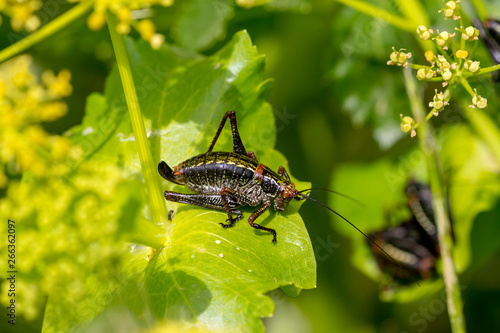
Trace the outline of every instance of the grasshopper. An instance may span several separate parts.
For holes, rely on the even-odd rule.
[[[364,233],[348,220],[334,210],[322,203],[302,193],[313,189],[299,191],[296,189],[284,167],[280,166],[277,172],[272,171],[269,167],[259,162],[254,153],[245,149],[238,131],[235,111],[228,111],[224,115],[213,140],[207,152],[188,159],[171,169],[164,160],[158,164],[158,171],[163,178],[173,183],[188,186],[195,194],[186,194],[169,191],[164,192],[165,200],[199,206],[211,209],[226,211],[228,218],[224,223],[219,223],[222,227],[227,228],[231,227],[244,216],[238,208],[245,205],[260,206],[248,217],[248,223],[253,228],[266,231],[273,235],[272,243],[277,243],[277,235],[275,230],[261,225],[254,221],[272,205],[276,211],[284,211],[292,199],[300,200],[307,199],[315,202],[336,214],[352,226],[367,238],[383,252],[387,253]],[[233,142],[233,152],[214,152],[213,149],[228,118],[230,120]]]

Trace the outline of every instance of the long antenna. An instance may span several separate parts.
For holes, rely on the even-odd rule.
[[[305,189],[297,192],[300,193],[307,191],[316,190],[325,191],[333,193],[350,200],[354,202],[363,207],[365,207],[365,204],[358,200],[345,194],[329,189],[323,188],[319,188],[315,187],[313,188]]]
[[[343,216],[331,208],[319,201],[303,194],[303,193],[298,192],[297,195],[310,200],[320,205],[329,210],[341,218],[348,223],[363,235],[367,239],[373,244],[377,247],[389,258],[396,264],[400,267],[402,267],[400,263],[398,262],[392,257],[380,246],[373,240],[369,237],[362,231],[356,226],[348,220]]]

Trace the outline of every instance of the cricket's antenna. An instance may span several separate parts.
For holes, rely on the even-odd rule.
[[[373,244],[377,247],[389,258],[395,263],[399,266],[401,267],[400,263],[398,262],[392,257],[380,246],[372,239],[362,231],[356,226],[343,216],[328,206],[317,200],[303,194],[304,193],[298,192],[297,195],[304,199],[308,199],[320,205],[329,210],[341,218],[348,223],[358,231],[365,237]]]
[[[305,189],[297,192],[300,193],[307,191],[316,190],[324,191],[328,192],[333,193],[340,196],[350,200],[354,202],[363,207],[365,207],[364,203],[354,198],[342,193],[330,189],[322,188],[316,188],[317,187],[313,188]]]

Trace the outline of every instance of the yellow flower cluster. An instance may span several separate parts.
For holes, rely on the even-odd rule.
[[[398,52],[393,46],[393,51],[390,55],[390,59],[387,63],[387,65],[395,65],[399,66],[408,67],[408,62],[407,60],[411,58],[412,54],[403,52],[406,49],[400,49]]]
[[[0,65],[0,143],[0,189],[7,185],[7,174],[15,174],[28,172],[39,179],[49,173],[61,174],[67,166],[67,161],[73,156],[79,155],[77,149],[71,147],[68,139],[58,136],[49,134],[40,126],[39,122],[52,121],[66,114],[68,106],[60,98],[71,95],[72,89],[70,82],[71,75],[68,70],[62,70],[57,76],[51,71],[43,72],[41,81],[32,71],[33,63],[31,57],[24,55]]]
[[[173,0],[147,0],[143,1],[131,0],[116,0],[112,1],[106,0],[96,0],[93,13],[88,17],[87,22],[90,29],[96,31],[102,28],[106,22],[105,14],[107,9],[117,16],[119,22],[116,28],[118,33],[126,35],[130,32],[132,25],[138,30],[142,38],[148,41],[154,49],[158,49],[163,43],[165,38],[162,34],[156,33],[156,28],[153,22],[149,19],[143,19],[151,15],[150,7],[154,5],[158,5],[166,7],[173,5]],[[138,24],[135,20],[139,20]]]
[[[72,93],[69,71],[63,70],[56,74],[50,71],[44,71],[40,78],[34,74],[32,59],[28,56],[20,56],[0,65],[0,156],[0,174],[5,193],[0,199],[0,220],[14,219],[22,232],[22,236],[16,239],[16,252],[22,260],[16,261],[16,269],[22,273],[15,282],[22,292],[16,295],[17,314],[31,321],[42,315],[48,295],[55,312],[64,312],[66,317],[77,318],[81,315],[74,306],[105,283],[107,287],[112,286],[128,251],[127,245],[118,237],[127,223],[123,223],[124,218],[133,220],[142,207],[141,183],[124,180],[121,169],[110,162],[99,162],[80,161],[81,151],[68,138],[49,134],[41,127],[40,122],[56,119],[65,113],[67,108],[61,98]],[[10,301],[7,290],[9,286],[4,282],[1,289],[0,302],[4,307]],[[7,260],[0,261],[0,271],[7,271]],[[1,223],[0,234],[6,234],[7,223]]]
[[[425,58],[432,66],[413,65],[417,70],[417,75],[418,80],[433,80],[440,74],[442,81],[442,86],[445,87],[449,84],[456,84],[463,78],[480,72],[480,62],[469,59],[469,52],[464,49],[465,41],[473,42],[478,40],[480,34],[478,29],[473,26],[454,28],[461,33],[461,49],[458,49],[454,52],[448,52],[449,48],[453,48],[453,38],[457,34],[444,31],[440,32],[438,29],[435,34],[433,29],[430,29],[423,25],[419,25],[416,30],[417,35],[423,40],[432,40],[438,47],[439,54],[436,55],[432,50],[425,51]],[[448,104],[449,97],[445,99],[445,92],[438,92],[436,89],[433,99],[428,105],[433,108],[432,113],[434,116],[438,116]],[[452,0],[447,2],[443,1],[445,7],[438,12],[444,12],[446,20],[452,18],[455,20],[460,20],[460,7],[458,4],[461,0]],[[393,51],[390,55],[390,59],[387,64],[407,67],[411,53],[404,53],[401,48],[398,52],[393,46]],[[416,133],[414,129],[419,124],[415,124],[412,118],[401,116],[401,130],[406,133],[410,132],[412,137]],[[472,104],[468,107],[482,109],[487,108],[487,99],[479,95],[475,89],[472,95]],[[477,47],[474,45],[472,51]]]
[[[153,48],[158,49],[163,43],[165,38],[162,34],[156,33],[156,29],[152,21],[144,18],[152,16],[151,7],[155,5],[166,7],[173,5],[174,0],[96,0],[93,13],[90,14],[87,20],[88,27],[95,31],[101,29],[106,23],[105,13],[108,10],[117,16],[119,22],[117,26],[117,31],[122,34],[129,34],[132,26],[136,28],[142,37],[150,43]],[[42,6],[42,0],[0,0],[0,13],[4,13],[10,17],[10,22],[14,31],[20,32],[24,29],[28,32],[32,32],[38,29],[41,24],[41,18],[35,14]],[[68,0],[70,3],[78,0]],[[3,19],[0,15],[0,25]],[[80,2],[90,0],[79,0]]]
[[[41,8],[42,4],[42,0],[26,0],[22,1],[16,0],[0,0],[0,13],[2,12],[9,16],[11,25],[14,31],[19,32],[24,29],[29,32],[36,30],[40,26],[41,22],[40,18],[34,13]],[[1,16],[0,18],[0,24],[1,22]]]
[[[16,243],[16,253],[23,259],[16,263],[16,268],[22,272],[17,281],[18,288],[23,291],[16,296],[16,302],[21,316],[28,320],[33,320],[42,314],[47,296],[68,317],[82,315],[74,312],[72,304],[80,303],[90,292],[104,283],[108,286],[113,283],[114,278],[126,257],[128,246],[117,237],[123,215],[132,193],[140,193],[138,186],[122,179],[121,170],[109,163],[95,163],[85,162],[69,177],[48,176],[41,180],[34,181],[10,182],[5,198],[0,199],[0,215],[3,220],[9,218],[15,220],[18,226],[22,226],[22,235]],[[3,283],[0,298],[3,307],[8,301],[7,284]],[[0,263],[0,269],[7,271],[6,261]],[[0,226],[0,233],[6,234],[5,223]]]

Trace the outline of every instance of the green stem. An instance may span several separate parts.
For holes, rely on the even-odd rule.
[[[415,119],[421,125],[418,129],[418,135],[421,146],[425,156],[429,181],[433,198],[433,206],[435,211],[435,215],[442,261],[444,282],[446,291],[448,312],[451,326],[453,333],[461,333],[466,332],[465,323],[465,319],[463,315],[463,303],[458,279],[456,274],[453,253],[453,239],[451,235],[451,229],[446,207],[445,190],[438,153],[436,149],[437,146],[432,127],[428,122],[424,121],[425,113],[423,106],[417,92],[415,80],[410,71],[404,71],[405,83]]]
[[[427,67],[431,67],[429,66],[421,65],[412,63],[408,63],[408,64],[410,68],[418,70],[419,69],[425,69]]]
[[[426,11],[421,2],[416,0],[397,0],[398,4],[401,11],[408,19],[412,21],[414,26],[423,25],[429,27],[431,23]],[[415,32],[415,30],[412,31]]]
[[[345,5],[353,8],[363,13],[373,17],[381,19],[394,26],[402,30],[406,31],[415,32],[417,25],[410,23],[406,19],[396,15],[392,14],[389,12],[376,6],[357,0],[336,0],[336,1]]]
[[[478,76],[496,71],[496,70],[500,70],[500,64],[496,64],[498,65],[482,68],[481,67],[479,73],[472,73],[468,72],[463,74],[463,77],[467,77]]]
[[[481,21],[483,22],[489,18],[489,15],[487,10],[482,0],[471,0],[472,3]]]
[[[50,36],[59,31],[86,13],[93,6],[94,2],[93,0],[89,0],[80,3],[47,24],[35,32],[22,39],[16,43],[0,51],[0,63],[22,52]]]
[[[461,82],[460,82],[463,87],[468,91],[471,96],[472,97],[473,97],[475,93],[474,92],[474,91],[466,79],[462,79]]]
[[[163,236],[165,232],[164,228],[160,226],[153,223],[145,218],[141,216],[135,224],[133,229],[128,231],[124,237],[125,241],[132,243],[146,246],[151,247],[157,249],[164,245],[165,241]]]
[[[159,224],[163,224],[168,222],[165,201],[162,196],[157,175],[145,129],[136,92],[131,69],[127,53],[123,36],[116,31],[117,19],[114,15],[107,13],[107,20],[116,59],[131,120],[134,135],[138,150],[139,157],[149,200],[153,222]]]

